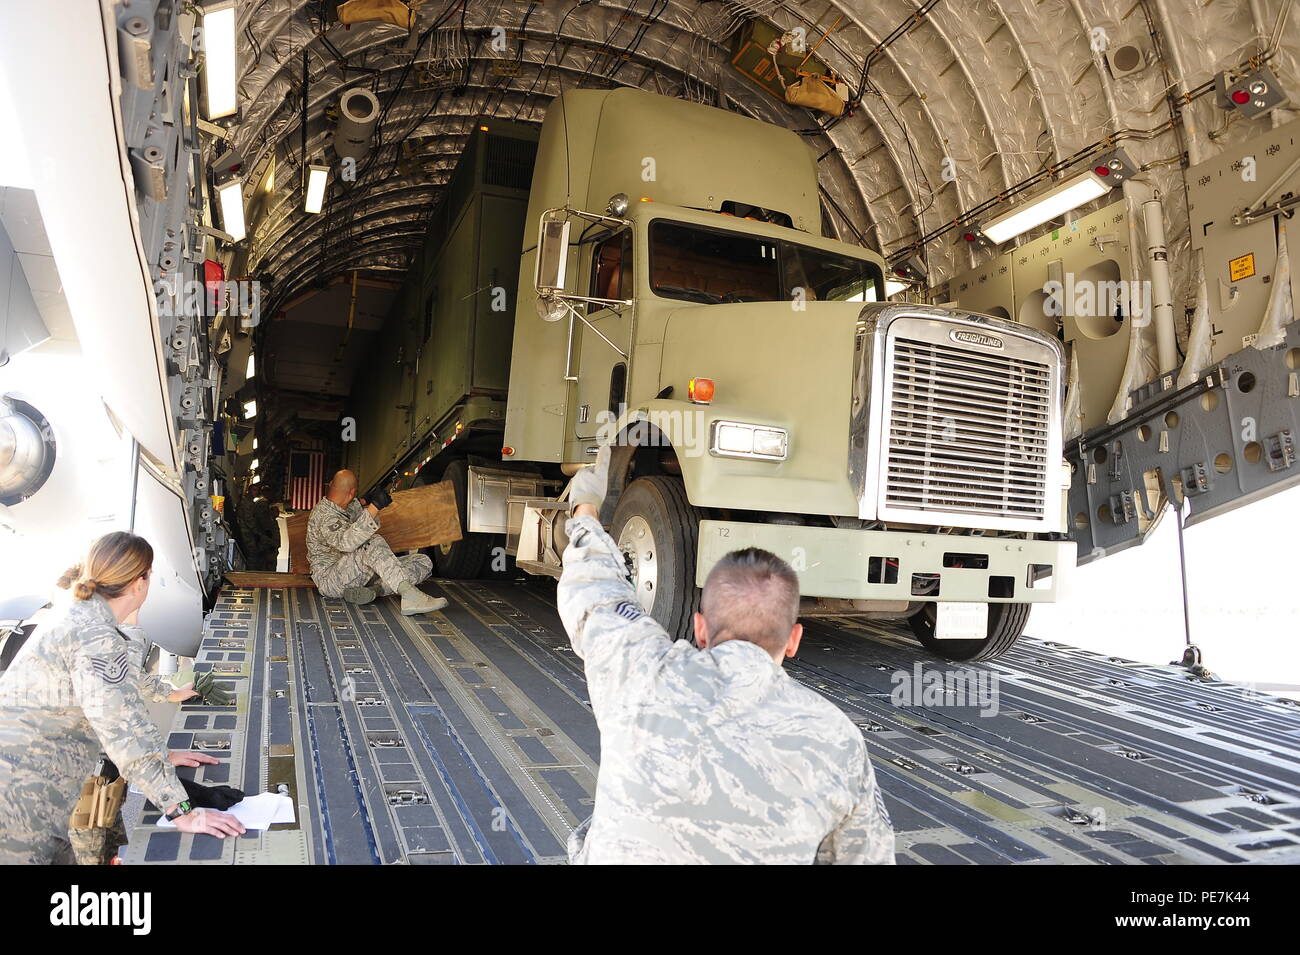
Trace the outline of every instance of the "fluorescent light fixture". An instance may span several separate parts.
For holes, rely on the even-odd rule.
[[[246,379],[252,379],[255,375],[255,359],[254,354],[250,351],[246,365]]]
[[[313,164],[309,166],[304,212],[311,214],[319,214],[322,210],[329,173],[329,166]]]
[[[242,180],[235,178],[217,186],[218,195],[224,231],[229,234],[234,242],[241,241],[246,235],[242,190]]]
[[[257,414],[257,404],[255,399],[244,402],[243,406],[244,418],[247,420],[254,418]]]
[[[252,450],[258,450],[258,439],[254,436],[252,444]]]
[[[203,16],[204,85],[207,118],[211,120],[234,114],[237,109],[236,86],[238,76],[236,46],[237,12],[235,0],[224,0],[203,7]]]
[[[1025,232],[1104,195],[1110,191],[1111,185],[1090,171],[1083,175],[1061,183],[1035,199],[1006,214],[981,225],[980,230],[993,244],[1001,244]]]
[[[217,185],[218,201],[221,212],[222,226],[233,242],[241,241],[246,235],[246,228],[242,190],[243,186],[242,180],[234,178]]]
[[[254,475],[251,480],[250,484],[257,485],[260,481],[260,476]]]
[[[257,470],[259,463],[259,458],[253,458],[250,464],[250,470],[253,471]]]

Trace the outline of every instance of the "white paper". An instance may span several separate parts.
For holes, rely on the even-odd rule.
[[[292,798],[286,795],[267,792],[247,797],[225,812],[234,816],[249,830],[265,830],[273,823],[293,823],[296,817]],[[157,826],[167,828],[175,828],[175,823],[160,816]]]

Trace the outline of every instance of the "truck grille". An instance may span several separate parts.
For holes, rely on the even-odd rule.
[[[882,504],[889,509],[1027,521],[1044,520],[1047,515],[1049,433],[1054,389],[1052,365],[1023,358],[964,349],[947,344],[897,336],[893,338],[893,364],[889,384],[888,431]]]

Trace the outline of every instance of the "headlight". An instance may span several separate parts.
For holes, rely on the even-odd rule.
[[[711,451],[714,455],[775,460],[784,460],[788,452],[788,431],[766,426],[726,421],[713,421]]]

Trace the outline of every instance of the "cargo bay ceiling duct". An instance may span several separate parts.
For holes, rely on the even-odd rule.
[[[367,89],[350,89],[341,96],[339,104],[339,115],[334,137],[334,149],[339,158],[360,161],[368,155],[380,113],[380,105],[375,95]]]
[[[1231,137],[1221,134],[1229,116],[1211,94],[1216,76],[1261,56],[1283,89],[1300,91],[1300,32],[1282,16],[1296,0],[1254,0],[1246,4],[1204,4],[1188,0],[844,0],[720,0],[708,4],[687,0],[562,0],[554,4],[520,4],[494,0],[411,5],[415,21],[409,30],[388,22],[337,23],[322,6],[297,0],[264,0],[239,5],[240,110],[228,144],[249,156],[249,181],[258,181],[276,153],[314,160],[334,141],[339,155],[354,154],[352,117],[374,117],[355,182],[338,179],[326,215],[304,213],[303,177],[286,177],[251,230],[249,268],[275,277],[277,299],[355,269],[395,273],[405,271],[471,128],[479,115],[539,123],[554,95],[573,87],[634,86],[724,108],[798,131],[819,159],[824,228],[838,238],[904,258],[918,241],[991,201],[1008,212],[1016,186],[1053,168],[1059,181],[1084,172],[1091,150],[1122,147],[1163,198],[1175,313],[1193,299],[1189,224],[1180,155],[1195,165],[1231,148],[1245,122],[1278,127],[1296,115],[1288,104],[1254,120],[1235,115]],[[788,104],[733,67],[738,42],[756,17],[785,34],[801,30],[816,58],[851,88],[856,106],[839,118]],[[960,241],[951,231],[924,244],[919,256],[932,288],[991,259],[998,250]]]

